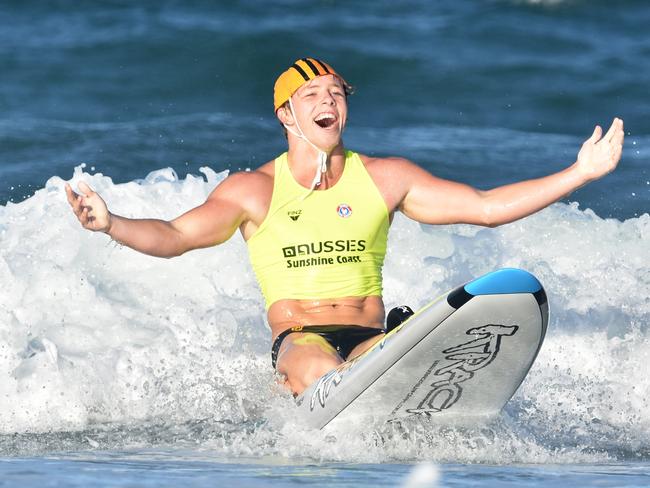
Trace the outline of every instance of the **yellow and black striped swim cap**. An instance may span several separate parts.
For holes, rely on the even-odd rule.
[[[305,83],[319,76],[331,74],[336,76],[342,81],[347,94],[351,94],[351,88],[343,78],[328,64],[320,60],[308,57],[297,60],[292,66],[281,74],[275,82],[274,91],[274,109],[276,111]]]

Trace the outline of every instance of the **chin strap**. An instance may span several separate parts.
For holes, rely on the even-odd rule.
[[[303,199],[307,197],[315,188],[321,184],[322,174],[326,173],[327,169],[327,164],[328,154],[319,148],[306,137],[300,127],[295,114],[291,98],[289,98],[290,109],[297,128],[300,132],[299,133],[287,126],[283,124],[287,130],[296,136],[304,140],[318,151],[318,159],[316,172],[309,191]]]

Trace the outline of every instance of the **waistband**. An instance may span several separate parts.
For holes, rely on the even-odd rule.
[[[323,336],[329,341],[332,335],[343,333],[347,336],[347,339],[360,338],[364,339],[387,332],[383,328],[367,327],[354,324],[339,324],[335,325],[323,325],[295,326],[285,330],[278,335],[274,341],[271,350],[271,357],[273,368],[275,369],[277,361],[278,352],[283,341],[287,336],[293,333],[314,333]]]

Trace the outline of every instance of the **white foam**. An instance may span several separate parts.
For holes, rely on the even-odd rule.
[[[440,476],[439,469],[436,465],[428,462],[424,462],[416,465],[411,471],[405,481],[404,480],[403,488],[435,488],[438,484]]]
[[[237,425],[199,440],[207,446],[231,455],[307,456],[315,459],[376,462],[381,460],[498,462],[583,461],[600,460],[650,445],[648,407],[650,384],[645,371],[650,351],[647,322],[650,315],[650,215],[621,222],[603,219],[574,205],[557,204],[528,219],[492,230],[469,226],[423,227],[398,215],[393,225],[384,273],[387,307],[405,303],[417,307],[455,286],[487,271],[506,266],[526,268],[540,278],[549,293],[552,315],[547,340],[529,377],[497,423],[470,429],[437,428],[416,422],[398,427],[377,426],[342,432],[301,432],[292,421],[292,399],[275,385],[269,359],[270,335],[264,319],[264,306],[240,236],[217,248],[192,252],[172,260],[148,257],[111,243],[107,236],[82,230],[66,203],[62,179],[54,177],[28,200],[0,209],[0,434],[85,430],[101,424],[145,426],[155,422],[180,425],[205,419],[213,425]],[[158,170],[139,182],[116,185],[107,176],[88,174],[76,169],[73,184],[82,178],[103,195],[112,210],[125,216],[171,218],[202,202],[225,176],[204,167],[202,175],[179,179],[171,169]]]

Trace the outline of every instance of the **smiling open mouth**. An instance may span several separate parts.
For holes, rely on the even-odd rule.
[[[320,115],[315,119],[315,123],[318,125],[322,128],[328,128],[332,126],[336,121],[336,119],[334,115],[329,113],[325,113]]]

